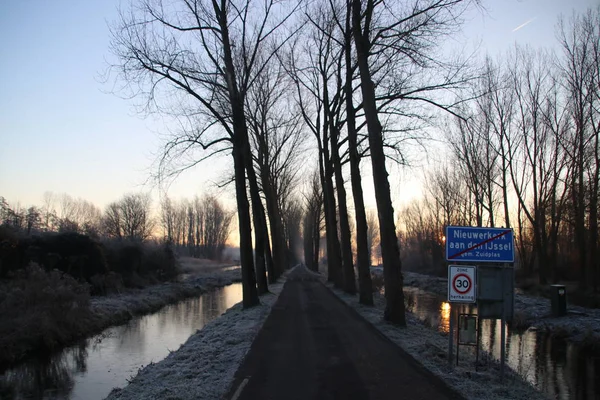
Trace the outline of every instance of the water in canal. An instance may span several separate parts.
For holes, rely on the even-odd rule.
[[[584,349],[563,339],[553,338],[546,334],[532,330],[521,332],[511,330],[506,326],[506,343],[507,365],[532,384],[539,390],[549,395],[550,398],[565,400],[588,400],[600,398],[600,353]],[[444,332],[449,332],[450,307],[443,297],[414,288],[405,288],[404,292],[408,309],[428,325]],[[496,360],[500,360],[501,325],[499,320],[486,320],[482,322],[481,348]]]
[[[98,335],[83,341],[77,345],[67,348],[49,359],[43,360],[30,360],[0,375],[0,399],[81,399],[89,400],[105,398],[113,387],[124,387],[130,378],[136,375],[140,367],[162,360],[172,351],[176,350],[194,333],[208,322],[222,314],[230,307],[242,300],[242,288],[239,282],[163,308],[155,313],[133,319],[126,324],[108,329]]]

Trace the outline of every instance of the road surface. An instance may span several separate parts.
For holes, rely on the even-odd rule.
[[[412,399],[416,400],[463,399],[446,386],[436,377],[424,369],[393,343],[383,336],[306,271],[292,271],[272,311],[252,345],[250,350],[236,374],[233,386],[227,396],[228,400],[273,399],[323,400],[336,399],[353,400],[374,399]]]

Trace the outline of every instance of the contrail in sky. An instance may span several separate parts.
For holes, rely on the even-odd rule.
[[[512,30],[512,32],[515,32],[519,30],[527,25],[536,19],[536,17],[535,17],[528,20],[522,24]]]

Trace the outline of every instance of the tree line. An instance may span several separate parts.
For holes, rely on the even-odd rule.
[[[18,204],[12,206],[5,197],[0,196],[0,226],[8,227],[27,236],[36,234],[57,233],[76,233],[88,236],[97,240],[113,240],[134,243],[141,243],[151,240],[162,241],[173,245],[178,249],[190,248],[189,256],[219,260],[228,241],[234,213],[226,208],[215,196],[206,195],[201,198],[197,196],[190,202],[184,199],[177,203],[166,197],[161,204],[160,218],[155,215],[150,194],[146,193],[125,194],[120,200],[110,203],[102,210],[91,202],[65,194],[46,192],[43,196],[42,206],[23,207]]]
[[[600,268],[598,252],[598,211],[600,172],[600,9],[596,8],[558,20],[556,31],[559,44],[558,51],[519,46],[496,58],[487,55],[470,87],[468,100],[459,106],[460,116],[446,120],[447,142],[452,151],[445,162],[427,173],[425,188],[426,200],[408,206],[402,214],[406,246],[416,263],[443,265],[443,226],[450,225],[498,226],[515,228],[519,273],[524,276],[533,277],[541,284],[567,279],[578,281],[581,289],[598,289],[600,282]]]
[[[456,0],[411,1],[333,0],[325,3],[280,1],[134,0],[111,27],[111,50],[116,59],[108,71],[127,93],[138,99],[142,112],[167,113],[178,120],[178,129],[163,147],[158,174],[161,179],[172,177],[219,153],[231,153],[237,205],[243,284],[244,307],[253,306],[287,265],[285,253],[297,246],[302,219],[304,259],[311,268],[317,269],[321,230],[324,226],[329,280],[349,293],[358,292],[361,303],[372,304],[368,226],[362,190],[361,160],[366,157],[370,160],[377,203],[380,248],[384,267],[386,306],[385,319],[405,325],[400,256],[386,162],[387,158],[403,162],[406,142],[420,143],[420,130],[436,109],[450,111],[454,103],[443,101],[440,95],[463,88],[468,80],[462,61],[448,62],[437,53],[441,39],[455,31],[472,2]],[[309,189],[298,194],[298,174],[306,158],[304,145],[311,139],[317,149],[315,171]],[[345,184],[349,177],[355,212],[350,212]],[[351,221],[356,220],[355,239],[352,240]],[[353,241],[356,245],[356,263],[353,256]]]
[[[594,138],[589,133],[597,118],[597,103],[587,102],[593,95],[581,94],[578,120],[572,142],[541,141],[543,136],[565,136],[563,115],[575,109],[562,103],[575,95],[562,96],[547,87],[553,80],[536,70],[549,63],[533,63],[518,55],[506,78],[490,60],[480,69],[461,58],[444,54],[440,44],[460,28],[465,14],[478,2],[463,0],[396,1],[392,0],[333,0],[326,2],[227,0],[133,0],[111,27],[111,50],[115,60],[107,71],[126,94],[136,98],[142,112],[167,114],[177,120],[177,127],[162,148],[157,175],[159,179],[174,178],[181,172],[218,154],[230,154],[236,196],[245,307],[253,306],[289,264],[301,244],[304,261],[311,269],[318,269],[319,253],[325,253],[329,280],[349,293],[358,293],[361,304],[373,304],[370,272],[373,222],[368,223],[363,194],[364,158],[369,161],[376,198],[379,245],[384,271],[387,320],[405,325],[399,241],[388,176],[388,162],[408,163],[408,148],[426,145],[428,128],[444,118],[454,156],[448,163],[461,168],[440,168],[458,179],[436,173],[427,181],[432,191],[428,208],[436,224],[429,239],[440,244],[443,224],[456,223],[481,225],[516,224],[522,260],[535,253],[536,265],[544,265],[542,251],[562,214],[549,217],[561,198],[572,198],[573,233],[582,237],[587,258],[589,241],[597,238],[590,228],[590,190],[594,191]],[[577,58],[582,51],[575,49],[595,31],[592,22],[587,32],[565,29],[563,44]],[[564,163],[551,155],[551,148],[570,154],[573,174],[556,173],[554,182],[545,175]],[[586,76],[568,85],[594,87],[593,67],[586,67]],[[404,244],[409,229],[420,230],[414,220],[407,220],[400,237]],[[546,103],[553,95],[559,100],[563,114]],[[503,88],[512,79],[515,90],[509,95]],[[445,198],[447,191],[461,193],[458,199]],[[420,209],[412,218],[428,218]],[[516,214],[509,203],[516,196]],[[533,81],[544,75],[539,89]],[[550,97],[541,101],[542,91]],[[589,49],[597,39],[583,46]],[[322,249],[321,231],[326,240]]]

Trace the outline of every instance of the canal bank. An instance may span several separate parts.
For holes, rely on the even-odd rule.
[[[27,337],[13,336],[4,340],[5,345],[0,360],[0,372],[18,364],[32,357],[49,357],[63,348],[74,344],[83,339],[99,333],[109,327],[125,323],[134,317],[153,312],[165,306],[187,298],[197,296],[210,290],[240,281],[241,277],[240,268],[210,263],[200,266],[194,264],[190,267],[188,259],[182,261],[183,279],[173,282],[168,282],[149,286],[139,289],[128,289],[118,294],[92,297],[84,317],[81,322],[68,331],[64,326],[60,335],[61,341],[52,345],[53,350],[50,354],[46,349],[47,345],[38,341],[33,341]],[[35,326],[28,329],[41,329]]]
[[[227,393],[236,372],[279,296],[286,281],[285,274],[275,284],[269,285],[269,293],[260,297],[260,305],[245,310],[240,302],[191,336],[180,348],[172,352],[162,361],[148,365],[140,369],[136,376],[131,379],[125,387],[114,389],[106,400],[137,400],[172,399],[208,400],[221,399]]]
[[[48,357],[29,359],[19,365],[0,374],[0,399],[30,399],[99,400],[105,398],[114,387],[122,388],[145,366],[154,365],[174,351],[192,335],[241,301],[242,295],[241,283],[235,283],[227,286],[210,290],[198,296],[188,298],[166,306],[153,313],[135,317],[124,324],[112,327]]]

